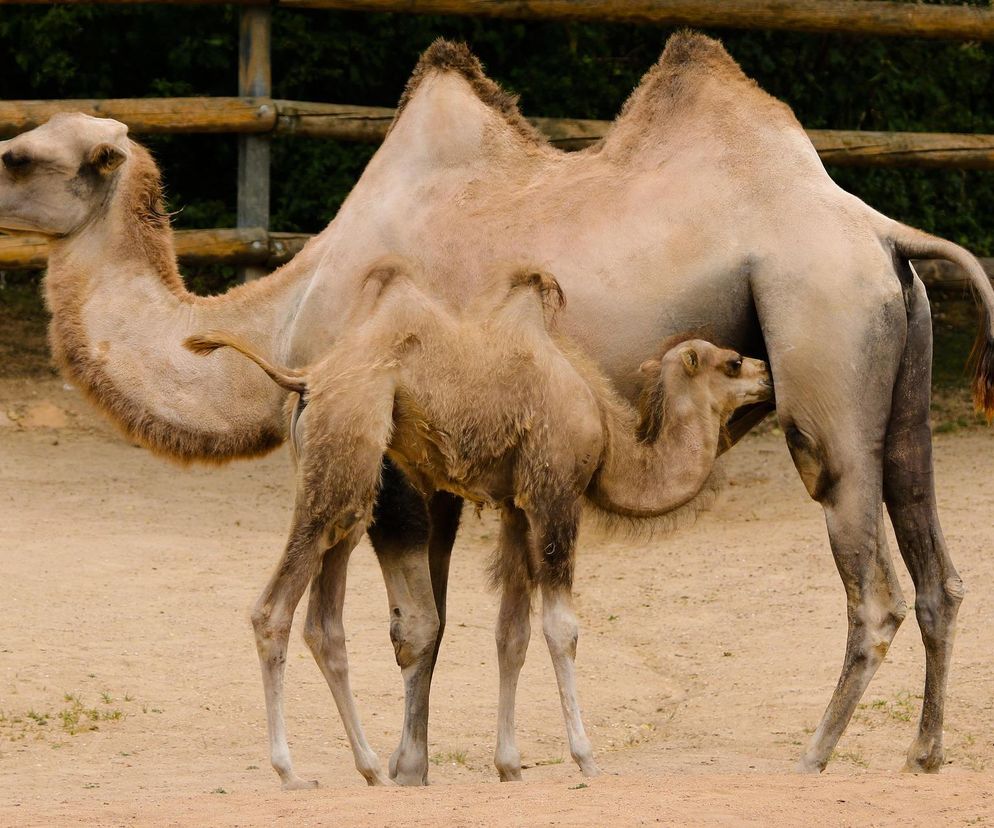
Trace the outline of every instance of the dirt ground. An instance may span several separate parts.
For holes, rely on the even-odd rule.
[[[429,789],[366,789],[356,771],[329,692],[298,634],[293,635],[286,679],[288,724],[297,770],[322,788],[284,795],[267,761],[263,699],[248,612],[282,546],[292,498],[287,454],[216,469],[178,469],[125,442],[57,379],[0,381],[0,825],[248,825],[281,823],[509,825],[698,824],[961,824],[994,821],[994,590],[994,487],[994,433],[970,427],[936,435],[936,461],[945,534],[969,591],[961,615],[946,727],[947,766],[937,778],[897,774],[913,734],[923,679],[923,654],[913,613],[905,623],[825,774],[814,779],[790,773],[835,684],[845,638],[844,597],[828,547],[819,507],[808,500],[777,432],[748,437],[726,460],[728,483],[716,507],[693,526],[652,540],[605,537],[585,526],[578,563],[579,689],[603,776],[586,784],[568,757],[555,684],[538,623],[522,678],[518,707],[519,742],[527,768],[523,785],[498,785],[491,762],[496,714],[495,598],[486,585],[484,562],[495,541],[494,515],[467,513],[454,553],[447,632],[434,685]],[[353,680],[368,736],[384,763],[395,745],[402,715],[402,687],[388,638],[386,596],[374,557],[365,542],[353,556],[346,615]]]

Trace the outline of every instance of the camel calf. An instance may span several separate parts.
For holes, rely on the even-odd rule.
[[[287,788],[307,786],[292,770],[282,714],[282,688],[287,639],[294,609],[309,581],[312,591],[305,636],[335,695],[360,771],[371,784],[387,782],[363,735],[349,690],[341,611],[347,553],[370,523],[385,453],[425,495],[441,490],[501,510],[501,534],[492,574],[502,591],[497,633],[500,675],[499,723],[495,762],[502,780],[520,779],[521,763],[514,736],[514,696],[528,641],[531,599],[537,588],[542,592],[543,627],[558,682],[571,753],[585,775],[598,773],[575,694],[574,662],[578,628],[571,597],[575,546],[582,499],[609,513],[640,519],[666,514],[693,501],[710,477],[723,425],[734,408],[771,397],[771,385],[765,364],[700,340],[685,341],[641,365],[644,387],[638,412],[616,395],[601,374],[549,325],[564,296],[557,282],[548,275],[520,270],[457,315],[419,288],[409,262],[389,258],[370,269],[345,333],[320,363],[303,372],[275,366],[234,335],[213,331],[186,339],[187,348],[203,355],[228,345],[254,361],[280,386],[299,395],[292,414],[291,439],[297,462],[298,484],[293,525],[285,554],[253,614],[265,688],[272,762]],[[396,655],[403,670],[423,670],[433,653],[410,653],[398,642]],[[427,711],[408,711],[422,720],[419,735],[426,740]]]

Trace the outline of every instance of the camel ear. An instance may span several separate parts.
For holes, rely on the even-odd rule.
[[[115,145],[107,143],[100,143],[91,149],[87,158],[88,163],[101,175],[105,175],[111,173],[123,164],[127,157],[125,151]]]
[[[658,359],[650,359],[645,361],[640,365],[638,370],[641,375],[648,377],[658,374],[661,369],[661,361]]]
[[[687,347],[681,351],[681,359],[683,363],[685,371],[689,377],[693,377],[697,372],[699,368],[699,358],[696,350],[692,347]]]

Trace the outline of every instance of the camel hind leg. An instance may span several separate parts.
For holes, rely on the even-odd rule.
[[[283,693],[287,646],[294,611],[313,573],[320,555],[324,525],[317,522],[299,519],[293,528],[282,559],[269,583],[258,600],[252,614],[252,620],[264,686],[271,763],[279,776],[284,790],[317,787],[317,781],[306,781],[297,776],[293,769],[285,726]]]
[[[783,292],[782,277],[771,272],[754,276],[753,292],[776,387],[777,411],[793,460],[809,493],[823,507],[833,556],[846,593],[848,634],[842,668],[833,695],[798,767],[805,772],[823,770],[907,612],[883,536],[883,455],[893,392],[906,339],[907,315],[899,281],[877,248],[861,271],[837,268],[831,258],[812,258],[805,282]],[[830,276],[831,293],[821,286]],[[832,343],[831,354],[825,352],[825,343]]]
[[[359,717],[350,683],[344,628],[342,621],[348,559],[361,534],[358,530],[325,553],[320,571],[312,582],[304,637],[330,688],[353,751],[356,767],[369,785],[387,785],[391,782],[382,772],[377,756],[367,742]]]
[[[905,770],[916,772],[936,772],[943,762],[943,719],[946,687],[951,658],[957,612],[964,593],[962,583],[949,557],[937,513],[929,419],[932,353],[931,318],[923,284],[915,278],[908,309],[909,326],[907,342],[894,394],[894,401],[884,454],[884,497],[902,556],[911,574],[916,590],[915,609],[926,653],[926,678],[918,733],[909,750]]]
[[[331,549],[312,603],[312,612],[305,636],[334,691],[348,681],[340,675],[344,659],[335,657],[336,643],[345,636],[337,636],[333,617],[341,608],[333,608],[330,626],[319,635],[316,615],[323,593],[340,602],[341,595],[337,590],[344,587],[344,563],[336,567],[368,525],[379,482],[380,461],[388,442],[392,424],[393,386],[388,374],[353,371],[330,391],[315,396],[294,422],[294,435],[297,448],[297,489],[293,525],[283,558],[251,614],[265,689],[271,760],[286,790],[316,786],[316,782],[304,782],[292,771],[283,712],[283,689],[287,644],[294,611],[306,586],[318,572],[324,551]],[[346,704],[343,715],[347,730],[354,736],[355,711]],[[363,766],[357,749],[357,765]]]

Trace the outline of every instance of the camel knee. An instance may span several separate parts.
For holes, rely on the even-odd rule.
[[[394,647],[397,664],[402,670],[432,656],[440,630],[440,624],[438,616],[434,610],[430,613],[407,613],[400,607],[394,606],[391,611],[390,636]]]
[[[943,584],[943,588],[944,600],[950,605],[958,609],[966,593],[966,589],[962,580],[958,575],[951,575]]]
[[[313,621],[309,616],[303,629],[303,639],[314,657],[321,655],[324,638],[324,632],[320,623]]]
[[[303,633],[303,638],[316,661],[322,663],[333,673],[344,677],[348,672],[347,661],[343,656],[346,651],[346,641],[343,629],[328,629],[319,622],[311,622],[309,618]]]
[[[956,616],[965,594],[965,589],[961,579],[957,574],[947,578],[938,589],[923,591],[916,595],[915,606],[916,615],[923,638],[927,642],[941,642],[946,638],[955,621]]]
[[[257,645],[261,651],[270,649],[274,645],[284,641],[288,638],[292,616],[286,619],[283,613],[274,613],[272,606],[260,602],[253,610],[250,617],[256,639]]]
[[[877,605],[872,612],[858,611],[852,614],[850,621],[853,638],[862,644],[852,652],[856,661],[877,665],[883,660],[896,633],[907,614],[908,608],[905,600],[899,596],[891,596],[889,601],[883,606]]]
[[[543,619],[543,630],[550,652],[557,652],[567,655],[571,658],[575,658],[578,640],[579,627],[575,615],[571,612],[565,611],[560,607],[555,611],[545,613]]]
[[[498,624],[495,633],[495,639],[498,653],[515,661],[523,659],[529,642],[530,634],[529,625],[525,625],[509,623],[505,624]]]

